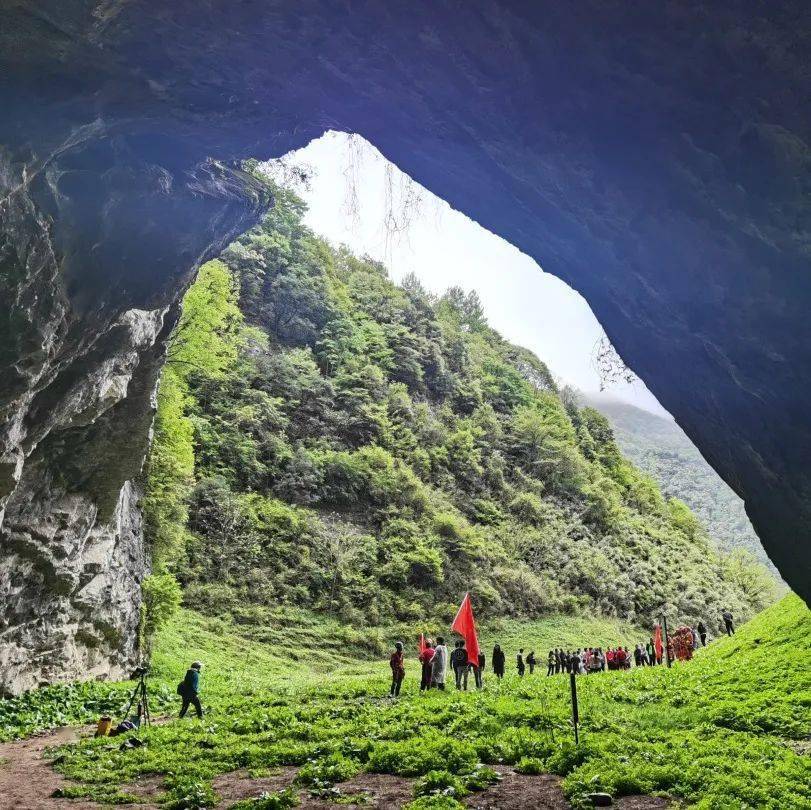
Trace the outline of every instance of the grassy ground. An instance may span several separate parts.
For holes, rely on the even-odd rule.
[[[811,725],[811,676],[809,638],[811,612],[793,595],[757,617],[730,639],[718,640],[689,664],[579,677],[582,731],[579,749],[571,743],[567,678],[519,678],[511,672],[500,686],[489,679],[483,693],[418,693],[416,662],[410,662],[402,698],[394,703],[386,698],[387,664],[361,649],[365,663],[354,655],[361,647],[347,641],[333,649],[329,643],[333,629],[317,622],[281,633],[273,645],[245,641],[230,627],[187,613],[162,636],[155,658],[152,690],[157,704],[172,707],[174,688],[189,660],[204,659],[203,696],[209,711],[203,723],[188,719],[141,732],[145,747],[121,752],[117,743],[102,739],[66,749],[59,768],[80,784],[75,793],[113,797],[115,789],[142,773],[164,774],[168,807],[212,806],[211,779],[217,774],[244,767],[257,774],[280,764],[301,765],[300,779],[321,789],[362,769],[412,776],[440,770],[463,775],[479,763],[516,763],[525,771],[552,771],[566,775],[565,790],[576,804],[584,793],[603,788],[614,794],[663,792],[704,808],[797,808],[811,806],[811,768],[804,750]],[[511,654],[519,644],[541,655],[551,646],[635,640],[632,628],[568,617],[530,624],[506,624],[484,637],[488,647],[497,639]]]

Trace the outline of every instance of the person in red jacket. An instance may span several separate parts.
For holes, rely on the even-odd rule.
[[[390,658],[390,665],[392,672],[392,681],[390,691],[391,697],[396,697],[400,694],[401,685],[405,675],[403,647],[403,643],[399,641],[395,643],[395,651]]]
[[[607,669],[613,671],[615,668],[615,651],[609,647],[606,653]]]
[[[434,656],[433,642],[427,640],[425,648],[419,657],[421,664],[421,678],[420,691],[425,691],[431,689],[432,673],[432,660]]]
[[[626,653],[620,645],[615,652],[615,660],[617,669],[624,669],[626,662]]]

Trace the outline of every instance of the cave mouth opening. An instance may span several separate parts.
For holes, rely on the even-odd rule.
[[[385,156],[370,142],[357,133],[329,130],[305,146],[259,164],[259,169],[275,182],[299,194],[307,206],[304,222],[335,245],[344,244],[357,254],[370,257],[386,265],[393,281],[399,283],[412,272],[433,295],[440,295],[452,286],[476,292],[482,300],[489,322],[509,340],[532,350],[548,364],[559,383],[591,395],[609,391],[611,396],[651,412],[673,419],[638,376],[623,363],[585,298],[562,279],[544,271],[536,261],[504,239],[485,228],[418,183]]]

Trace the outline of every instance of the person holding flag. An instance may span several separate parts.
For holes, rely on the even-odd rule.
[[[662,639],[662,627],[658,622],[654,628],[654,633],[653,644],[656,656],[656,660],[657,664],[661,664],[662,662],[664,651]]]
[[[464,598],[456,615],[451,626],[451,630],[464,638],[468,662],[471,666],[478,667],[479,663],[479,654],[480,650],[472,607],[469,593],[466,593]]]

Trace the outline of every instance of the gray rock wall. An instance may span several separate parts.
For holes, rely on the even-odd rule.
[[[253,224],[269,202],[266,192],[247,175],[210,161],[177,173],[148,162],[126,149],[127,159],[101,172],[88,170],[85,140],[53,155],[31,180],[30,163],[14,163],[7,154],[0,165],[2,228],[0,235],[0,337],[0,607],[0,692],[14,693],[59,680],[125,677],[137,662],[140,584],[150,567],[143,539],[139,501],[164,344],[177,315],[177,301],[197,265],[231,237]],[[132,220],[129,209],[148,200],[150,212]],[[61,218],[72,220],[72,229],[56,235]],[[124,241],[110,240],[111,233],[126,234]],[[130,273],[139,283],[122,282]],[[131,181],[128,187],[118,185],[124,176]],[[88,189],[96,195],[88,206]]]

